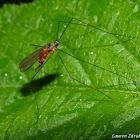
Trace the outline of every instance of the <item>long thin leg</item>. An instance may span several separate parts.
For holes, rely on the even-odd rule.
[[[136,84],[136,81],[133,80],[129,78],[119,74],[106,69],[97,65],[91,63],[78,58],[68,53],[57,48],[57,50],[58,50],[76,59],[83,62],[91,65],[97,67],[101,69],[109,72],[124,78],[130,80],[134,83]]]
[[[75,18],[71,18],[70,22],[62,21],[58,21],[58,26],[57,35],[57,39],[59,42],[65,32],[71,23],[72,24],[76,24],[77,25],[88,26],[84,24],[72,23],[72,20]],[[62,33],[59,39],[58,40],[59,27],[59,26],[61,22],[66,23],[68,23],[66,27]]]
[[[79,35],[76,37],[63,42],[63,43],[61,41],[61,44],[63,44],[77,39],[77,38],[85,36],[90,33],[94,31],[96,29],[92,30],[88,32],[84,33],[84,34],[79,36]]]
[[[68,22],[62,21],[58,21],[58,27],[57,36],[57,40],[61,41],[59,40],[61,39],[58,39],[59,28],[59,24],[62,22],[63,23],[70,23]],[[64,43],[68,42],[75,39],[79,37],[78,35],[76,38],[73,38],[67,41],[63,42]],[[74,24],[79,25],[86,26],[88,25],[74,23],[71,22],[70,24]],[[88,32],[80,36],[84,36],[91,32],[92,32],[96,29],[93,30]],[[65,33],[62,33],[61,37],[62,39],[62,35]],[[73,30],[75,30],[74,28]],[[65,31],[66,31],[66,30],[65,29]]]
[[[56,51],[64,66],[70,78],[77,82],[78,82],[84,85],[90,87],[88,88],[92,88],[92,89],[97,91],[101,93],[110,99],[116,104],[118,103],[114,102],[116,101],[112,99],[112,98],[105,94],[101,91],[95,88],[93,88],[93,87],[86,84],[72,77],[68,70],[61,57],[58,51],[56,49]]]
[[[106,33],[111,34],[111,35],[115,35],[115,36],[129,37],[129,38],[140,38],[140,37],[137,36],[121,35],[119,34],[112,33],[99,28],[95,26],[82,21],[76,18],[72,18],[72,21],[74,19],[82,23],[83,23],[83,24],[71,23],[71,24],[77,24],[77,25],[81,25],[81,26],[89,26]],[[68,23],[69,22],[61,21],[62,22]],[[84,25],[83,25],[84,24]]]
[[[68,27],[69,26],[73,19],[74,18],[72,18],[69,23],[68,23],[66,27],[62,33],[59,39],[58,40],[59,42],[60,40]],[[60,24],[60,21],[59,22]]]
[[[37,117],[36,121],[33,125],[37,124],[39,119],[39,109],[37,99],[36,94],[37,93],[33,92],[35,99],[36,106],[37,112]]]
[[[37,99],[35,92],[33,92],[34,94],[36,106],[37,112],[37,117],[36,121],[33,125],[37,124],[39,119],[39,109]],[[34,78],[41,69],[48,61],[54,52],[53,52],[47,60],[42,64],[40,68],[33,77],[32,80],[34,79]]]
[[[72,48],[72,50],[79,50],[80,49],[81,50],[81,49],[89,49],[89,48],[93,48],[93,47],[101,47],[101,46],[96,45],[96,46],[92,46],[92,47],[80,47],[80,48]],[[119,42],[113,43],[111,44],[102,45],[102,47],[105,47],[105,46],[112,46],[113,45],[119,44]],[[65,43],[69,42],[69,41],[72,41],[75,40],[76,38],[70,39],[71,40],[65,41],[66,42],[60,43],[64,45],[67,45]],[[125,41],[122,41],[122,43],[130,41],[130,39],[127,40]],[[86,35],[86,34],[85,34]],[[83,36],[84,36],[84,35]],[[78,37],[77,37],[78,38]]]
[[[129,37],[130,39],[123,42],[126,42],[130,40],[136,38],[140,38],[138,36],[134,36],[122,35],[117,34],[106,31],[101,29],[96,26],[95,26],[88,24],[87,23],[75,18],[71,18],[70,22],[62,21],[58,21],[58,27],[57,36],[57,40],[59,40],[59,42],[62,37],[64,33],[70,24],[74,24],[82,26],[89,26],[94,28],[94,31],[96,29],[109,34],[117,36]],[[59,39],[58,39],[59,25],[61,23],[68,23],[67,27],[65,29],[61,35]],[[78,21],[81,22],[80,24],[76,23],[72,23],[72,21],[73,19]],[[70,39],[71,40],[65,41],[68,42],[72,40],[74,39]],[[87,33],[83,35],[83,36],[89,33],[88,31]],[[88,48],[93,48],[91,47],[85,47]],[[109,46],[110,44],[109,45],[105,45],[105,46]],[[116,44],[119,42],[115,43]],[[92,32],[91,30],[90,32]],[[73,38],[75,39],[77,38]]]
[[[70,23],[72,24],[84,26],[85,26],[89,25],[86,23],[82,24],[76,23]],[[70,22],[64,21],[58,21],[64,23],[68,23]],[[73,17],[72,19],[74,19]]]

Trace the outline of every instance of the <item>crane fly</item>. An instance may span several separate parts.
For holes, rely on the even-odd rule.
[[[33,77],[32,80],[34,79],[34,78],[40,70],[42,67],[44,62],[49,54],[55,51],[55,50],[59,44],[61,42],[59,42],[61,38],[70,24],[74,18],[72,18],[68,24],[65,29],[62,33],[59,39],[58,41],[58,39],[59,25],[61,21],[58,21],[58,26],[57,37],[57,41],[56,39],[55,43],[49,43],[43,46],[40,46],[41,48],[38,50],[34,52],[28,56],[24,59],[22,61],[19,66],[21,72],[25,72],[27,70],[39,59],[39,66],[35,69],[36,73]],[[50,59],[48,57],[48,59],[45,63]],[[34,46],[38,46],[39,45],[32,45]]]
[[[75,24],[83,26],[88,26],[94,28],[95,30],[99,30],[108,34],[124,37],[128,37],[132,38],[132,36],[128,36],[122,35],[114,34],[110,32],[102,30],[103,29],[97,28],[98,27],[86,23],[78,19],[74,18],[73,18],[68,22],[62,21],[58,21],[58,27],[57,36],[57,40],[53,43],[49,43],[43,46],[39,46],[41,48],[37,50],[28,56],[24,59],[22,61],[19,66],[21,72],[25,72],[27,70],[38,60],[39,60],[39,65],[35,70],[36,72],[32,79],[34,79],[34,78],[41,69],[43,66],[50,58],[54,52],[55,51],[56,51],[67,72],[69,77],[73,80],[92,89],[102,94],[107,97],[107,98],[112,100],[115,104],[117,104],[115,100],[114,100],[103,92],[102,91],[82,82],[81,81],[76,79],[77,78],[72,77],[63,60],[59,53],[59,51],[60,51],[76,59],[85,63],[96,67],[111,73],[124,78],[133,82],[135,82],[135,81],[127,77],[114,72],[106,69],[100,66],[98,66],[94,64],[78,58],[73,55],[70,54],[64,51],[57,48],[60,43],[60,40],[69,26],[71,24]],[[59,26],[60,23],[67,23],[67,25],[60,36],[60,38],[58,38]],[[76,20],[80,22],[80,24],[74,23],[71,22],[74,20]],[[35,94],[35,98],[37,106],[38,112],[39,112],[38,104],[37,103],[36,96]],[[38,122],[38,118],[37,116],[37,120],[36,124]],[[32,45],[34,46],[38,46],[39,45]],[[134,38],[138,36],[133,37]],[[47,56],[51,55],[50,56],[50,57]]]
[[[55,43],[49,43],[39,49],[28,56],[24,59],[22,61],[19,66],[21,72],[25,72],[27,70],[39,59],[39,66],[35,69],[36,73],[33,77],[32,80],[40,70],[42,67],[42,66],[48,55],[51,55],[49,54],[54,52],[56,47],[57,47],[59,43],[60,42],[56,40]]]

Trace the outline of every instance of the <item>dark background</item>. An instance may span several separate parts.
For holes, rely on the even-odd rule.
[[[0,3],[0,8],[3,7],[4,4],[15,4],[19,5],[23,3],[31,3],[35,0],[1,0]]]

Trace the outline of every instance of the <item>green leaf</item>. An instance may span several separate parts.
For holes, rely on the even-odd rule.
[[[37,0],[30,4],[12,5],[4,5],[0,10],[0,47],[1,45],[0,58],[0,91],[0,138],[5,140],[10,139],[70,139],[103,139],[111,139],[113,134],[127,135],[132,134],[138,135],[140,131],[139,118],[140,111],[139,98],[140,78],[139,80],[140,70],[140,43],[139,10],[140,2],[136,1],[94,0],[87,1],[83,0],[79,1],[53,1]],[[70,78],[56,51],[52,57],[37,75],[32,82],[32,78],[35,73],[34,69],[38,66],[38,61],[26,73],[21,73],[19,69],[19,65],[22,60],[31,53],[40,48],[32,46],[28,44],[44,45],[48,43],[53,43],[57,38],[58,20],[69,22],[72,17],[99,28],[98,30],[91,26],[76,25],[79,24],[85,24],[74,19],[60,40],[61,44],[57,48],[79,59],[77,59],[58,50],[59,53],[71,76],[80,82],[75,81]],[[60,22],[59,37],[60,37],[68,23]],[[36,94],[39,110],[38,112],[35,100],[34,93]],[[39,112],[39,119],[36,125],[37,115]],[[87,64],[80,59],[88,62]],[[87,87],[81,83],[88,85]]]

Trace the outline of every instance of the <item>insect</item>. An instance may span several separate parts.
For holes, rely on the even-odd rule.
[[[61,21],[58,22],[58,26],[57,39],[55,42],[56,43],[49,43],[43,46],[40,46],[41,48],[31,54],[24,59],[22,61],[19,66],[19,68],[21,72],[25,72],[27,70],[39,59],[39,66],[35,69],[36,73],[33,77],[32,79],[34,79],[34,78],[40,70],[42,67],[44,62],[49,54],[55,51],[55,50],[59,44],[61,42],[59,42],[64,33],[72,21],[73,19],[73,17],[61,35],[59,39],[58,40],[59,25]],[[32,45],[35,46],[39,46],[37,45]],[[49,59],[45,62],[46,63]]]
[[[59,43],[60,42],[56,40],[55,43],[51,43],[47,44],[39,49],[39,50],[36,51],[31,54],[24,59],[23,60],[20,64],[19,67],[21,72],[25,72],[27,70],[39,59],[39,66],[35,69],[36,73],[33,77],[33,79],[32,77],[33,80],[36,75],[40,70],[41,69],[44,62],[49,54],[54,52],[56,47],[57,47]]]
[[[59,49],[58,48],[59,43],[60,45],[60,41],[65,32],[68,28],[70,24],[78,24],[76,23],[72,23],[73,20],[79,21],[81,26],[86,26],[94,28],[94,30],[99,30],[108,34],[132,38],[131,36],[120,35],[111,33],[103,30],[92,25],[86,23],[78,19],[74,18],[73,18],[68,22],[62,21],[58,21],[58,27],[57,36],[57,40],[53,43],[49,43],[43,46],[40,46],[41,48],[31,54],[24,59],[22,61],[19,66],[21,72],[25,72],[27,70],[38,60],[39,60],[39,65],[35,70],[36,72],[32,79],[34,79],[34,78],[44,65],[51,57],[54,52],[55,51],[56,51],[67,72],[69,77],[73,80],[96,91],[102,94],[111,100],[116,104],[117,104],[115,100],[110,97],[100,90],[82,82],[81,81],[76,79],[77,78],[72,77],[63,60],[59,53],[59,51],[60,51],[76,59],[89,65],[91,65],[99,68],[109,72],[116,75],[124,78],[133,82],[135,82],[135,81],[125,76],[121,75],[117,73],[106,69],[100,66],[98,66],[94,64],[74,56],[75,55],[71,55],[71,54]],[[59,38],[58,39],[59,26],[61,22],[63,22],[67,23],[67,25],[63,31]],[[37,107],[38,111],[39,110],[38,108],[38,104]],[[35,46],[39,46],[37,45],[32,45]],[[37,121],[38,123],[38,119],[37,117]],[[37,105],[37,100],[36,103]],[[134,36],[133,38],[135,38]],[[49,56],[50,54],[50,58]],[[36,100],[36,97],[35,98]]]

